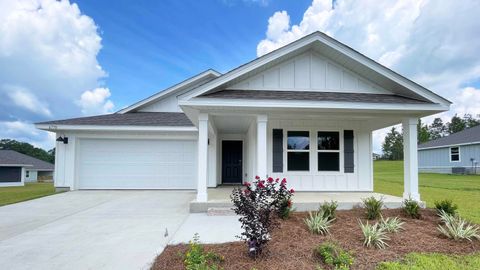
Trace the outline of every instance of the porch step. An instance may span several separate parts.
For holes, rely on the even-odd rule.
[[[234,211],[229,207],[209,207],[207,210],[207,215],[210,216],[234,216],[236,215]]]

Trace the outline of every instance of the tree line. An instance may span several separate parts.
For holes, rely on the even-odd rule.
[[[11,139],[0,139],[0,149],[7,150],[13,150],[20,153],[39,159],[47,162],[54,163],[55,159],[55,148],[48,151],[34,146],[26,142],[22,142]]]
[[[480,125],[480,118],[476,118],[469,114],[466,114],[462,117],[455,114],[449,122],[444,123],[441,118],[435,118],[433,122],[429,125],[422,123],[421,119],[418,120],[417,129],[418,144],[420,144],[459,132],[475,126]],[[381,157],[382,159],[395,160],[403,160],[403,131],[399,131],[394,126],[390,131],[386,136],[382,145],[382,149],[383,153]]]

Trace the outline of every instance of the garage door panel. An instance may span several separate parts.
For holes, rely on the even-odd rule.
[[[81,139],[79,146],[78,173],[78,185],[80,189],[120,189],[124,188],[147,189],[179,188],[192,189],[196,187],[196,141],[168,140],[116,140],[94,139]]]

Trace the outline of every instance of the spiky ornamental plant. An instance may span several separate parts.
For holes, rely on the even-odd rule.
[[[311,233],[324,235],[329,233],[329,229],[334,219],[329,219],[329,217],[325,215],[322,211],[318,211],[313,213],[309,211],[309,217],[305,218],[304,221],[308,228]]]
[[[480,232],[479,234],[480,227],[470,224],[459,216],[455,216],[448,213],[443,210],[440,210],[439,216],[441,220],[444,224],[443,225],[439,225],[437,229],[444,235],[452,239],[457,241],[467,239],[465,240],[471,241],[476,238],[480,240]]]
[[[235,188],[231,195],[231,199],[234,205],[233,211],[240,216],[239,219],[243,231],[239,237],[248,244],[249,251],[249,255],[254,258],[261,254],[263,247],[270,239],[270,233],[275,224],[272,218],[272,213],[278,213],[283,201],[287,198],[289,201],[294,191],[286,189],[286,178],[281,181],[270,178],[266,180],[261,180],[258,176],[253,183],[245,183],[245,188]]]
[[[384,219],[382,215],[381,218],[380,224],[387,232],[391,233],[395,233],[401,230],[403,230],[403,226],[405,223],[401,221],[398,217],[388,218]]]
[[[385,229],[378,223],[376,223],[372,225],[368,223],[364,224],[359,220],[359,224],[361,228],[364,238],[364,246],[369,247],[373,246],[377,248],[382,249],[386,248],[388,246],[387,242],[390,238],[387,235],[387,233]]]

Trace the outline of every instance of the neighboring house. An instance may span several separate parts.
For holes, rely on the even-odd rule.
[[[372,156],[373,160],[377,160],[381,158],[381,155],[376,153],[373,153]]]
[[[473,173],[480,174],[480,170],[479,166],[480,160],[480,126],[476,126],[429,142],[419,145],[419,171],[422,172],[445,173]]]
[[[52,179],[54,168],[53,164],[35,158],[12,150],[0,150],[0,187],[5,186],[23,186],[25,182],[35,182],[39,179],[45,180]]]
[[[399,123],[403,124],[405,148],[405,196],[418,197],[417,138],[417,118],[448,110],[451,102],[368,58],[347,46],[320,32],[316,32],[223,74],[210,69],[113,114],[37,123],[36,128],[55,132],[57,136],[56,154],[55,187],[73,190],[80,189],[197,189],[197,201],[207,201],[207,188],[225,184],[238,184],[252,180],[257,176],[288,177],[290,186],[300,191],[373,191],[372,131]]]

